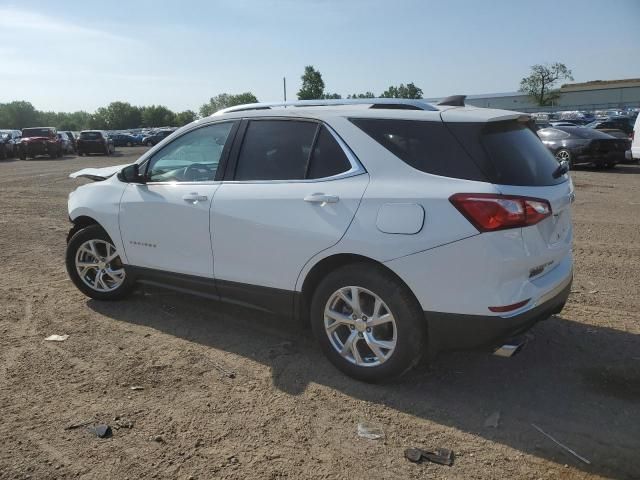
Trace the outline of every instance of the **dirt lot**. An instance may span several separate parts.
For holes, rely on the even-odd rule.
[[[326,362],[306,330],[259,313],[160,290],[142,289],[124,303],[101,303],[86,299],[67,278],[63,261],[67,228],[66,196],[79,183],[66,175],[83,167],[126,163],[137,157],[143,149],[120,149],[118,156],[0,162],[0,478],[198,478],[394,478],[496,479],[513,478],[640,478],[640,167],[624,165],[612,171],[582,170],[573,173],[576,186],[575,231],[576,275],[572,295],[562,314],[536,326],[523,353],[509,360],[480,353],[449,353],[392,385],[372,386],[346,379]],[[402,457],[407,446],[446,447],[456,451],[453,467],[411,464]],[[64,427],[89,420],[111,424],[114,437],[100,440],[84,427],[68,430]],[[383,441],[358,438],[357,423],[366,420],[380,424],[387,435]],[[589,466],[569,454],[532,427],[533,423],[592,462]],[[66,343],[44,342],[49,334],[70,334]],[[501,413],[497,428],[484,425],[493,412]]]

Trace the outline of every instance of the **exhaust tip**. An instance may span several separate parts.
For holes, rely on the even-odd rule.
[[[514,339],[504,344],[496,349],[492,354],[499,357],[510,358],[519,353],[526,343],[526,340],[522,339]]]

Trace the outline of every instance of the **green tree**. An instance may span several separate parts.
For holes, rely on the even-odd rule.
[[[302,85],[297,94],[299,100],[307,100],[322,99],[324,94],[324,89],[325,85],[321,73],[312,66],[310,65],[305,67],[304,73],[301,77]]]
[[[258,100],[254,94],[250,92],[245,92],[240,94],[231,94],[223,93],[209,99],[209,101],[200,107],[200,113],[201,117],[207,117],[220,110],[226,108],[238,105],[253,103],[257,103]]]
[[[356,93],[348,95],[347,99],[360,99],[375,98],[375,94],[373,92],[367,91],[367,92],[363,94],[363,93],[356,94]]]
[[[141,109],[126,102],[115,101],[111,103],[106,107],[97,108],[96,115],[100,117],[107,129],[114,130],[119,130],[131,128],[136,128],[142,125],[142,116]]]
[[[175,118],[175,126],[183,126],[188,124],[192,122],[197,119],[196,113],[190,110],[187,110],[182,112],[176,113]]]
[[[60,130],[78,131],[89,128],[89,123],[91,115],[87,112],[83,111],[78,111],[70,113],[61,113],[62,116],[59,120],[57,127]]]
[[[14,101],[6,104],[0,104],[0,120],[3,128],[16,129],[39,126],[38,123],[40,119],[39,113],[30,102],[22,101]]]
[[[412,83],[408,83],[407,85],[401,84],[398,86],[391,86],[384,92],[379,96],[382,98],[395,98],[418,99],[422,99],[423,90]]]
[[[550,65],[546,64],[543,65],[539,64],[532,66],[530,75],[522,79],[520,83],[520,91],[528,95],[540,106],[549,106],[559,95],[558,91],[553,88],[560,79],[574,80],[571,70],[567,68],[565,64],[557,62]]]
[[[175,113],[166,107],[161,105],[150,105],[152,106],[142,107],[142,124],[147,127],[152,127],[171,126],[175,124]]]

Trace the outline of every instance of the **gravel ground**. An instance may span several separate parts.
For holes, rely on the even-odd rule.
[[[146,287],[124,302],[101,303],[85,298],[67,278],[63,262],[67,228],[66,196],[80,182],[66,178],[69,173],[84,167],[125,163],[139,156],[143,148],[123,149],[114,157],[0,161],[0,478],[176,478],[180,479],[383,478],[503,479],[508,478],[640,478],[640,166],[622,165],[610,171],[580,170],[573,173],[577,195],[574,211],[576,278],[566,310],[533,328],[529,344],[518,356],[506,360],[481,353],[448,353],[395,383],[381,386],[361,384],[342,376],[325,361],[307,330],[260,313]],[[402,454],[408,446],[451,448],[456,456],[454,467],[409,463]],[[380,425],[386,438],[370,441],[357,436],[357,425],[364,420]],[[82,422],[108,423],[113,428],[113,437],[99,440],[86,427],[64,428]],[[586,465],[535,430],[533,423],[592,462]],[[43,341],[49,334],[68,334],[70,339],[60,343]],[[494,414],[499,411],[498,427],[485,424]]]

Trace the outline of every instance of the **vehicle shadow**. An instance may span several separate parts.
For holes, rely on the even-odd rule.
[[[293,396],[302,393],[310,382],[326,385],[356,399],[374,403],[469,433],[560,464],[570,464],[587,472],[618,478],[635,478],[640,469],[640,336],[609,328],[595,327],[557,316],[537,325],[529,335],[533,338],[520,354],[510,359],[499,358],[479,352],[441,354],[430,366],[422,366],[391,384],[371,385],[352,380],[337,371],[325,360],[307,328],[256,311],[152,288],[146,286],[128,300],[121,302],[87,301],[90,309],[115,320],[149,327],[185,340],[246,357],[271,367],[273,386]],[[589,466],[567,453],[537,431],[531,424],[535,424],[591,461]],[[499,428],[486,428],[483,423],[492,412],[501,412]]]
[[[581,171],[600,172],[604,173],[625,174],[640,174],[640,164],[632,164],[618,164],[612,168],[608,168],[604,169],[600,168],[583,166],[578,166],[574,167],[573,171]]]

